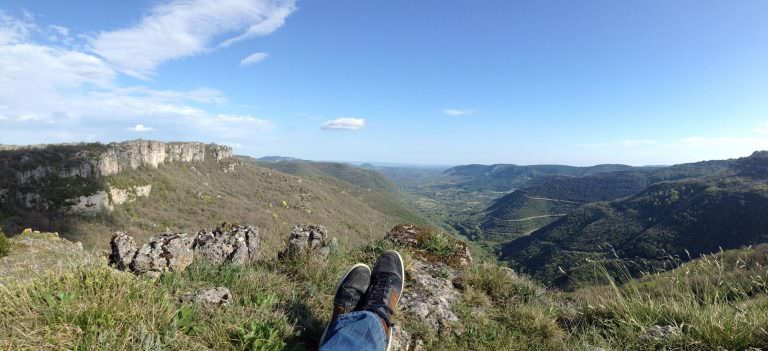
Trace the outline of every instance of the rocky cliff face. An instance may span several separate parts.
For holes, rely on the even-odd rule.
[[[178,142],[168,143],[144,140],[136,140],[109,144],[68,144],[20,146],[0,145],[0,204],[15,199],[18,205],[28,209],[32,208],[44,210],[59,208],[65,204],[72,212],[90,214],[111,210],[112,206],[131,201],[136,198],[149,196],[151,188],[141,186],[130,189],[117,189],[97,181],[102,177],[141,167],[156,168],[164,164],[182,162],[220,161],[233,156],[233,152],[230,147],[213,144]],[[63,202],[50,197],[54,194],[58,197],[69,196]]]
[[[61,178],[70,177],[92,178],[102,176],[113,175],[125,170],[136,169],[143,166],[154,168],[166,163],[181,162],[199,162],[207,160],[219,161],[234,156],[231,147],[213,144],[179,142],[169,143],[145,140],[135,140],[105,145],[91,144],[79,151],[73,150],[86,144],[68,144],[43,146],[37,145],[27,147],[21,146],[5,146],[0,149],[0,158],[15,158],[16,163],[24,169],[18,169],[16,173],[17,182],[23,184],[38,179],[53,175]],[[64,148],[69,149],[61,160],[63,164],[33,164],[41,153],[54,153]]]
[[[213,144],[193,143],[166,143],[154,141],[137,140],[109,145],[108,150],[98,159],[97,170],[100,175],[112,175],[128,169],[134,169],[144,166],[155,168],[165,163],[182,162],[199,162],[207,160],[217,161],[234,156],[230,147]]]

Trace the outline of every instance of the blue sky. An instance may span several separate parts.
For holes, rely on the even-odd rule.
[[[431,164],[496,163],[557,163],[583,165],[600,163],[663,164],[744,156],[768,145],[768,1],[361,1],[221,0],[103,1],[13,1],[0,2],[0,143],[15,144],[141,139],[206,141],[233,145],[238,153],[256,156],[283,155],[319,160],[368,161]]]

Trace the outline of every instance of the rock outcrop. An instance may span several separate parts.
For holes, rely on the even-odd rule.
[[[258,228],[248,225],[243,226],[235,225],[228,226],[223,225],[211,231],[203,230],[197,233],[194,244],[195,255],[206,259],[216,265],[225,263],[242,264],[254,263],[259,258],[261,237]]]
[[[280,257],[293,257],[303,255],[307,255],[324,259],[329,255],[333,248],[337,246],[336,238],[329,239],[326,228],[321,225],[304,224],[295,226],[292,230],[284,251],[280,253]]]
[[[396,325],[392,329],[392,338],[391,351],[427,351],[423,341],[413,336],[408,332],[401,327]]]
[[[165,272],[183,272],[193,261],[194,257],[194,253],[192,249],[193,239],[187,234],[180,233],[176,234],[166,234],[153,237],[138,250],[129,266],[132,271],[137,274],[146,274],[150,276],[158,276]]]
[[[228,263],[235,264],[245,264],[254,263],[260,256],[260,237],[258,228],[248,225],[222,225],[211,231],[203,230],[193,237],[186,233],[164,234],[152,237],[141,248],[137,248],[134,239],[124,232],[118,232],[114,234],[110,242],[111,252],[109,256],[110,264],[118,269],[130,271],[136,274],[146,274],[150,276],[157,276],[165,272],[181,272],[197,258],[205,259],[216,265]]]
[[[461,294],[456,287],[461,271],[471,263],[471,257],[467,245],[461,241],[426,228],[408,224],[401,224],[391,229],[387,235],[387,239],[398,245],[403,246],[413,253],[413,257],[406,269],[406,286],[401,297],[399,307],[401,315],[420,320],[435,330],[441,335],[464,332],[453,327],[460,320],[451,307],[459,301]],[[417,335],[413,335],[401,327],[395,329],[393,340],[393,351],[412,351],[424,349],[424,343]]]
[[[413,260],[406,270],[407,287],[404,291],[400,303],[400,310],[406,315],[420,318],[442,334],[447,333],[450,329],[451,323],[459,321],[452,309],[452,305],[458,301],[460,293],[454,286],[453,281],[457,276],[457,271],[443,263],[429,263],[419,260]]]
[[[206,288],[200,289],[194,293],[184,294],[179,297],[179,303],[195,303],[203,305],[207,307],[215,307],[228,305],[232,300],[232,295],[229,289],[225,287],[218,287],[214,288]]]
[[[164,164],[183,162],[221,161],[233,157],[233,152],[230,147],[213,144],[193,143],[168,143],[144,140],[136,140],[104,145],[96,143],[17,146],[6,146],[0,149],[0,169],[7,170],[0,175],[0,189],[4,190],[0,202],[14,201],[16,206],[27,209],[66,211],[73,213],[90,215],[112,211],[114,206],[133,201],[138,198],[148,197],[151,190],[151,185],[137,186],[121,189],[103,183],[98,179],[141,167],[156,168]],[[229,173],[234,170],[234,166],[228,164],[226,169]]]
[[[415,251],[417,255],[429,261],[433,261],[442,262],[450,266],[457,268],[463,268],[468,266],[472,261],[471,253],[468,246],[463,242],[447,235],[435,232],[431,229],[410,224],[401,224],[392,228],[387,234],[387,239],[395,243],[409,248]],[[439,245],[441,249],[439,253],[434,252],[434,245]]]
[[[113,236],[110,243],[111,252],[109,258],[110,263],[120,270],[128,270],[136,255],[137,249],[135,241],[133,237],[129,236],[126,232],[118,231]]]
[[[156,168],[164,163],[185,162],[201,162],[207,159],[217,161],[234,156],[230,147],[213,144],[193,143],[166,143],[155,141],[139,140],[109,144],[106,151],[97,158],[96,168],[99,175],[112,175],[128,169],[135,169],[142,166]]]

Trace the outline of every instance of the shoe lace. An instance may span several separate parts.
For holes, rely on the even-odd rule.
[[[389,275],[383,275],[376,278],[372,287],[371,287],[366,310],[376,313],[380,317],[389,325],[392,327],[391,316],[394,312],[390,306],[386,302],[387,295],[389,288]]]

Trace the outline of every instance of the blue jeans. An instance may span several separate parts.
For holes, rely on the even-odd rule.
[[[387,337],[383,328],[379,317],[374,313],[367,311],[358,311],[340,315],[336,322],[329,327],[326,336],[326,342],[320,346],[320,351],[384,351],[387,347]]]

